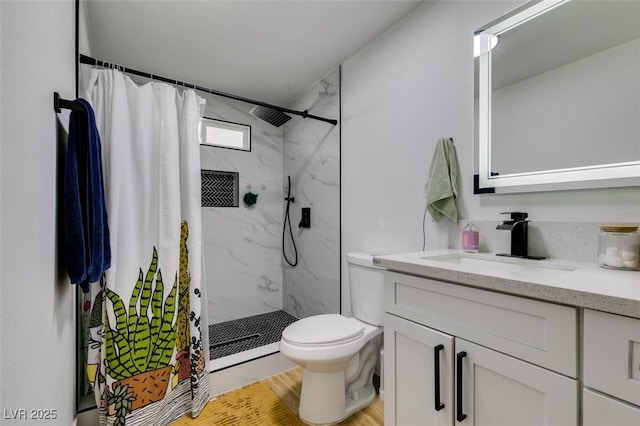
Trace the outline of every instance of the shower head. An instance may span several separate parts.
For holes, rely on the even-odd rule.
[[[275,109],[266,107],[259,106],[255,106],[250,112],[251,114],[264,121],[276,127],[280,127],[292,118],[288,115]]]

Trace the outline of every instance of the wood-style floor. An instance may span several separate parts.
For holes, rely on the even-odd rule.
[[[241,425],[271,425],[304,426],[297,416],[302,378],[302,369],[298,367],[268,378],[260,382],[252,384],[220,396],[209,402],[197,418],[193,419],[187,416],[173,423],[172,426],[180,426],[221,425],[226,426]],[[377,397],[371,405],[346,419],[339,425],[360,426],[370,426],[383,425],[383,402]]]

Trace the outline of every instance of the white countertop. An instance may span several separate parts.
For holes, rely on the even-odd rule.
[[[374,256],[374,265],[382,266],[394,271],[520,296],[608,312],[632,317],[640,318],[640,272],[613,270],[601,268],[595,263],[586,263],[556,259],[550,259],[542,261],[502,258],[500,262],[517,263],[516,267],[503,267],[501,263],[489,262],[478,262],[479,264],[459,264],[424,258],[460,254],[464,253],[460,250],[436,250],[431,251]],[[540,262],[551,267],[576,268],[572,270],[539,268],[527,266],[531,262]],[[481,253],[473,256],[486,260],[495,259],[492,253]]]

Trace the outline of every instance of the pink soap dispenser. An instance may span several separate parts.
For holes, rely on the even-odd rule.
[[[471,220],[463,229],[462,234],[462,251],[467,252],[475,253],[479,251],[479,232]]]

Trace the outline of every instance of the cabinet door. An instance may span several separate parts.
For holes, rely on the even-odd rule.
[[[385,425],[412,426],[451,425],[453,421],[453,366],[452,362],[453,348],[453,337],[389,314],[385,314],[384,329],[384,358],[385,392],[384,411]]]
[[[601,426],[605,425],[612,426],[636,426],[640,425],[640,407],[635,407],[630,404],[615,400],[590,390],[585,389],[583,393],[583,426]]]
[[[591,310],[584,310],[584,382],[586,386],[640,406],[640,320]]]
[[[461,339],[455,339],[456,385],[456,408],[455,413],[456,423],[462,425],[489,426],[510,426],[577,425],[577,406],[578,388],[577,381],[534,365],[474,344]]]

